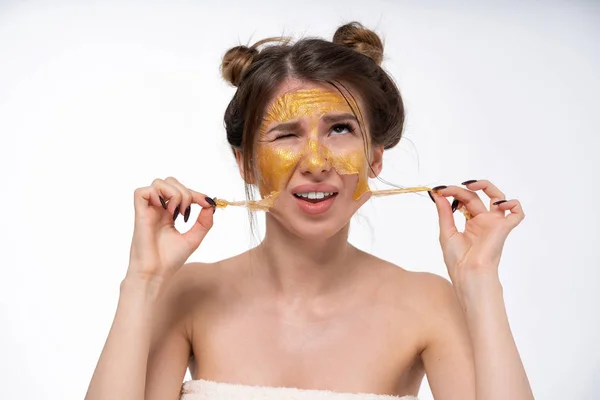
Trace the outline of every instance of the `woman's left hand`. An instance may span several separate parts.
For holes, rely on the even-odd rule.
[[[505,196],[497,187],[487,180],[479,180],[472,183],[465,182],[467,189],[456,186],[452,186],[429,193],[435,201],[439,216],[440,232],[439,238],[445,262],[451,279],[453,283],[460,283],[474,275],[497,273],[503,247],[508,234],[526,217],[518,200],[505,201]],[[464,206],[470,217],[465,224],[464,232],[459,232],[456,227],[451,204],[443,197],[453,197],[458,209]],[[481,189],[490,199],[489,211],[476,191]],[[505,216],[506,210],[510,213]]]

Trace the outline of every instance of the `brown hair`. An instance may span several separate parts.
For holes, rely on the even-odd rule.
[[[238,150],[242,152],[245,180],[249,183],[254,162],[255,135],[261,125],[267,103],[280,84],[289,78],[333,84],[339,91],[340,86],[351,92],[355,91],[363,101],[365,110],[359,110],[359,115],[365,115],[368,121],[371,143],[389,149],[395,146],[401,139],[405,117],[403,101],[398,89],[392,79],[380,66],[383,56],[383,44],[378,35],[355,21],[339,27],[333,37],[333,42],[312,38],[302,39],[293,44],[284,38],[272,38],[261,40],[250,47],[242,46],[233,47],[224,55],[221,68],[223,78],[238,88],[227,108],[224,117],[228,141],[234,151]],[[259,52],[258,47],[269,42],[278,42],[262,48]],[[247,184],[246,193],[250,197]]]

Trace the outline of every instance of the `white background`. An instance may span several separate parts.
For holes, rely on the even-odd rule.
[[[501,277],[511,326],[537,399],[588,399],[600,397],[599,248],[600,244],[598,94],[600,90],[600,9],[595,2],[469,2],[450,6],[450,2],[352,1],[258,1],[244,2],[4,2],[0,3],[0,157],[2,196],[0,306],[0,399],[82,399],[114,316],[120,284],[127,267],[133,223],[133,189],[172,175],[188,186],[214,197],[242,200],[244,189],[226,141],[222,115],[235,90],[220,79],[220,58],[229,47],[277,35],[331,37],[340,24],[356,19],[381,34],[386,44],[384,68],[393,75],[403,94],[407,109],[407,128],[400,146],[386,153],[382,178],[403,186],[457,184],[465,180],[487,178],[522,203],[527,217],[508,237],[501,264]],[[350,240],[361,248],[410,270],[430,271],[447,276],[437,240],[437,211],[427,196],[403,195],[371,200],[354,220]],[[214,229],[190,261],[213,261],[245,251],[253,243],[244,209],[217,210]],[[189,229],[199,210],[193,207],[190,222],[177,221],[178,228]],[[425,381],[420,397],[432,399]]]

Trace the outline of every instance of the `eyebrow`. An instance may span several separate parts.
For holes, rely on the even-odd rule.
[[[321,118],[324,122],[329,124],[332,123],[338,122],[344,120],[352,120],[358,122],[356,118],[353,114],[347,113],[343,113],[345,114],[331,115],[326,115]]]
[[[332,115],[324,115],[322,118],[323,121],[328,124],[335,123],[344,120],[352,120],[358,122],[356,118],[353,114],[347,113]],[[268,134],[276,130],[283,131],[294,130],[298,130],[301,125],[299,122],[288,122],[284,123],[280,123],[275,125],[268,130],[265,134]]]

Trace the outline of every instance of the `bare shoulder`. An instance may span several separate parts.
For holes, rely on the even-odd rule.
[[[177,293],[179,298],[189,304],[189,300],[199,300],[200,298],[209,296],[215,289],[215,283],[219,280],[219,276],[221,272],[220,263],[209,263],[191,262],[183,265],[172,278],[169,284],[169,291]]]
[[[430,272],[412,271],[367,253],[361,251],[361,255],[370,269],[376,271],[386,278],[391,280],[391,283],[398,285],[406,285],[421,290],[431,290],[435,292],[442,291],[452,288],[452,284],[445,278],[439,275]]]
[[[389,300],[405,306],[409,308],[417,314],[425,318],[431,317],[431,313],[437,312],[446,307],[453,307],[456,300],[452,283],[444,277],[430,272],[412,271],[371,255],[365,254],[368,259],[368,268],[376,272],[377,279],[380,283],[380,288],[386,293]]]
[[[171,284],[172,290],[179,294],[179,299],[187,304],[196,306],[206,304],[209,299],[215,299],[220,297],[226,295],[234,281],[234,267],[240,263],[239,258],[243,255],[240,255],[212,263],[191,262],[184,264],[180,270],[174,276]]]
[[[204,295],[205,289],[211,287],[207,283],[208,280],[202,275],[211,276],[203,271],[209,271],[208,266],[191,263],[182,266],[160,289],[156,312],[159,317],[158,321],[160,324],[184,326],[188,332],[192,319],[192,315],[196,305]]]
[[[398,341],[398,348],[405,349],[409,346],[413,350],[415,355],[420,354],[434,342],[443,329],[439,329],[452,321],[457,322],[460,316],[457,312],[457,301],[453,286],[449,280],[442,276],[428,272],[412,271],[366,253],[361,255],[364,273],[360,278],[363,282],[372,282],[370,292],[375,294],[368,303],[376,305],[376,309],[382,312],[387,325],[391,328]]]

